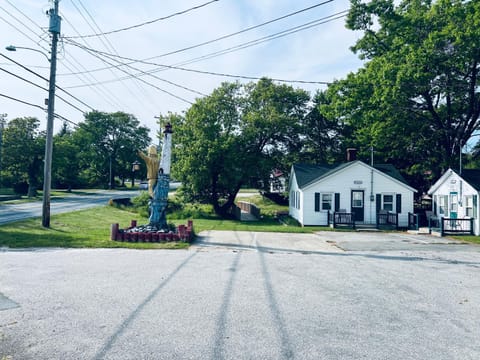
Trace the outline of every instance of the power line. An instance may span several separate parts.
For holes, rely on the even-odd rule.
[[[258,45],[262,43],[280,38],[302,31],[307,30],[314,27],[345,17],[348,10],[343,11],[318,19],[288,29],[247,42],[225,49],[208,54],[192,59],[182,62],[175,64],[176,65],[185,65],[213,58],[230,53],[254,46]],[[313,82],[299,81],[305,83],[311,83]],[[289,81],[292,82],[298,82],[296,81]]]
[[[98,29],[99,33],[101,33],[101,29],[90,14],[81,1],[78,1],[84,12],[81,11],[74,0],[72,0],[72,4],[83,19],[93,32],[97,33],[95,27]],[[140,104],[142,101],[136,92],[135,92],[128,86],[122,82],[121,82],[124,87],[130,94],[134,99],[135,97]],[[102,43],[109,52],[109,47],[113,52],[118,54],[113,46],[109,42],[110,48],[108,45],[103,39],[105,37],[103,36],[99,38]],[[90,46],[85,38],[81,40],[86,44],[84,45]],[[118,78],[114,71],[110,69],[112,75]],[[136,82],[135,83],[141,92],[143,91]],[[83,14],[85,12],[90,19],[90,20]],[[77,33],[79,32],[72,26]]]
[[[45,48],[40,45],[32,38],[24,32],[18,28],[18,27],[11,23],[1,16],[0,15],[0,19],[4,21],[6,23],[12,27],[20,33],[29,39],[37,45],[41,47],[43,50],[48,52],[48,49]]]
[[[34,107],[38,108],[44,111],[46,111],[47,110],[43,107],[26,101],[21,100],[17,98],[16,98],[3,94],[0,93],[0,96],[17,102]]]
[[[14,8],[22,15],[27,19],[33,24],[39,28],[42,29],[44,29],[39,25],[33,20],[23,12],[14,5],[11,1],[7,0],[6,0],[8,4]]]
[[[244,33],[266,25],[276,22],[295,15],[311,10],[317,7],[325,5],[336,0],[327,0],[305,8],[284,15],[262,23],[246,28],[242,30],[219,37],[211,40],[187,47],[181,49],[158,55],[141,60],[134,60],[132,63],[152,60],[174,54],[193,49],[216,42],[222,40]],[[108,68],[100,68],[98,69],[91,70],[91,72],[102,71]],[[59,74],[64,76],[69,75],[76,75],[74,74]],[[72,39],[76,37],[66,37],[66,39]],[[348,10],[344,10],[345,12]]]
[[[3,54],[0,53],[0,57],[1,56],[12,62],[34,75],[47,82],[49,82],[49,80],[41,75],[32,70],[27,67]],[[62,91],[80,103],[92,110],[95,110],[91,106],[87,104],[61,87],[57,85],[55,85],[55,87]],[[64,102],[70,105],[83,113],[85,111],[81,110],[64,99],[57,95],[57,97],[61,98]]]
[[[31,37],[19,29],[14,25],[4,19],[0,17],[3,20],[8,24],[21,33],[30,40],[46,52],[48,53],[49,49],[46,48],[39,44],[47,41],[43,38],[25,24],[17,19],[23,26],[40,38],[40,41],[36,41]],[[45,34],[48,36],[48,33],[39,25],[21,11],[7,0],[9,4],[36,26]],[[94,91],[105,98],[108,103],[109,101],[105,97],[105,96],[100,93],[97,88],[93,88]],[[75,72],[65,64],[63,64],[70,72]],[[70,63],[78,71],[80,70],[73,65],[67,58],[66,61]],[[16,19],[16,18],[4,9],[3,10]],[[76,98],[72,95],[67,92],[65,92],[74,98]],[[82,81],[82,80],[78,75],[77,77]],[[83,102],[82,101],[77,99],[77,101]],[[90,107],[84,103],[87,107],[92,108]],[[66,90],[60,89],[64,92]],[[85,70],[87,68],[82,68]],[[55,87],[59,88],[58,86]]]
[[[345,10],[340,12],[311,21],[298,26],[287,29],[261,38],[237,45],[233,47],[212,53],[196,58],[182,62],[182,65],[200,61],[222,55],[256,45],[268,41],[283,37],[294,33],[312,28],[340,18],[344,17],[348,10]],[[95,52],[111,59],[118,58],[132,62],[123,64],[123,65],[128,66],[129,64],[138,62],[140,63],[162,67],[164,69],[158,69],[149,73],[168,69],[172,69],[217,76],[236,78],[251,80],[259,80],[259,77],[255,77],[240,75],[236,75],[206,71],[185,68],[180,66],[160,64],[148,61],[135,59],[116,55],[85,47],[78,43],[72,40],[68,40],[67,42],[90,52]],[[280,82],[311,84],[329,84],[328,82],[320,81],[291,80],[277,79],[271,79]]]
[[[157,89],[158,90],[178,99],[191,105],[193,104],[192,102],[181,97],[177,95],[171,93],[161,88],[142,79],[137,79]],[[82,46],[83,49],[99,59],[104,62],[112,66],[116,67],[116,65],[113,65],[104,59],[99,56],[95,50],[90,50],[89,48],[83,47]],[[130,74],[126,71],[122,69],[118,66],[119,70],[124,72],[130,76]],[[116,61],[115,59],[111,59],[111,60]]]
[[[67,68],[72,74],[76,74],[80,81],[86,84],[90,81],[95,80],[95,78],[89,72],[82,63],[78,61],[77,57],[72,56],[72,61],[66,56],[70,55],[65,50],[65,56],[64,61],[61,60],[63,66]],[[109,92],[108,89],[101,87],[92,87],[93,91],[103,98],[103,100],[109,104],[114,108],[122,108],[121,100],[115,96],[113,92]],[[69,22],[68,18],[62,15],[64,20],[76,31],[74,26]],[[70,66],[74,68],[77,71],[73,71]],[[69,67],[66,63],[70,64]],[[81,68],[84,71],[80,71]]]
[[[31,103],[20,99],[16,98],[3,94],[0,93],[0,97],[3,97],[11,100],[17,102],[33,107],[37,108],[41,110],[46,111],[46,108],[42,107],[42,106]],[[79,126],[78,124],[68,119],[63,116],[56,113],[55,112],[54,117],[63,120],[72,124],[77,127]]]
[[[145,60],[149,60],[167,56],[193,49],[219,41],[241,34],[270,24],[287,18],[296,15],[313,9],[331,2],[336,0],[328,0],[317,4],[304,8],[282,16],[273,19],[262,23],[257,25],[252,26],[236,32],[229,34],[204,42],[173,51],[145,59]]]
[[[9,74],[34,86],[48,92],[48,89],[41,86],[31,81],[20,76],[2,68],[0,68],[0,70]],[[83,114],[86,112],[66,100],[62,97],[57,94],[56,97],[57,97],[61,100],[75,109],[79,111]]]
[[[129,30],[147,25],[174,17],[175,16],[181,15],[186,13],[203,7],[220,0],[213,0],[203,4],[181,11],[172,14],[167,16],[148,21],[138,24],[119,29],[101,33],[100,34],[94,33],[96,34],[84,35],[81,36],[65,37],[70,39],[79,38],[86,38],[102,36]]]

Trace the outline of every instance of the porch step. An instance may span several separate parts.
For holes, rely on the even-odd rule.
[[[357,231],[372,232],[376,232],[381,231],[375,227],[377,226],[373,224],[355,224],[355,228]]]
[[[421,227],[417,230],[408,230],[406,231],[410,234],[421,235],[426,235],[430,234],[430,229],[427,227]]]

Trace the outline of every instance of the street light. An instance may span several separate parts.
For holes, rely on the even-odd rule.
[[[32,48],[28,47],[23,47],[19,46],[10,45],[5,47],[5,48],[7,51],[11,51],[13,52],[18,50],[16,49],[23,49],[37,52],[41,54],[46,57],[49,62],[51,61],[49,57],[43,52],[37,49]]]
[[[134,180],[135,172],[136,171],[140,170],[140,162],[137,160],[135,160],[132,164],[132,188],[134,187],[135,179]]]

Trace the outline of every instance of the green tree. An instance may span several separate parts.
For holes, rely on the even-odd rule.
[[[3,132],[2,160],[3,162],[4,175],[14,187],[22,183],[28,183],[28,197],[34,197],[39,184],[43,167],[43,163],[45,138],[44,134],[39,131],[39,120],[32,117],[15,118],[9,122]]]
[[[80,163],[79,158],[81,153],[81,149],[75,142],[72,130],[64,123],[59,133],[54,136],[53,143],[52,172],[52,183],[55,188],[66,188],[70,191],[71,189],[82,185],[79,178],[80,168]]]
[[[123,179],[132,175],[131,169],[133,161],[137,158],[137,149],[143,149],[152,141],[148,135],[149,129],[140,125],[140,122],[132,115],[121,112],[109,113],[93,111],[85,115],[85,120],[74,133],[75,143],[82,150],[78,159],[81,169],[81,176],[88,183],[92,185],[106,184],[113,188],[115,185],[115,178],[118,174]]]
[[[480,99],[478,81],[480,54],[480,2],[455,0],[403,0],[397,5],[391,0],[376,0],[366,3],[359,0],[351,0],[351,8],[347,22],[348,28],[364,33],[352,49],[365,61],[365,66],[356,73],[336,83],[328,90],[332,103],[328,111],[350,123],[354,129],[352,141],[364,149],[374,146],[378,156],[385,160],[395,162],[407,172],[420,178],[426,170],[441,171],[448,167],[458,167],[458,152],[478,127],[480,112]]]
[[[173,175],[182,182],[184,194],[190,199],[211,203],[216,213],[222,216],[227,215],[241,186],[260,180],[265,180],[274,168],[281,165],[292,149],[299,145],[299,119],[305,114],[309,96],[302,90],[296,90],[288,86],[274,84],[270,79],[263,79],[256,83],[251,83],[243,86],[238,83],[224,83],[210,95],[196,101],[183,117],[179,116],[172,118],[174,127],[174,160],[172,169]]]
[[[328,106],[330,101],[327,96],[326,92],[317,91],[312,100],[313,103],[303,120],[302,123],[303,146],[299,155],[299,160],[303,162],[316,163],[330,163],[343,161],[345,156],[345,149],[349,146],[348,141],[351,136],[350,131],[350,127],[341,120],[335,116],[327,116],[328,111],[323,111],[323,107]]]

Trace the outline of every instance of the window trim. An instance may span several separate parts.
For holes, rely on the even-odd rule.
[[[396,200],[395,193],[381,193],[381,208],[382,210],[386,210],[390,212],[394,212],[395,206],[396,205],[395,202]],[[392,199],[391,202],[385,202],[385,196],[391,196]],[[391,209],[385,209],[385,204],[391,204]]]

